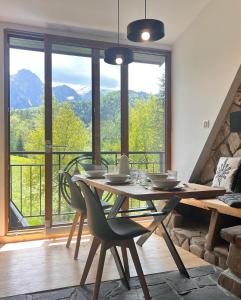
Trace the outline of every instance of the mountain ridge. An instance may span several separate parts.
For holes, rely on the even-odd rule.
[[[44,95],[44,85],[41,80],[36,74],[31,71],[27,69],[21,69],[15,74],[10,76],[10,107],[13,109],[22,109],[41,106],[43,101]],[[67,101],[79,103],[80,102],[91,102],[92,96],[91,90],[87,89],[84,93],[79,94],[76,90],[66,84],[64,84],[53,87],[52,92],[56,100],[60,103]],[[134,101],[136,98],[145,100],[149,97],[149,93],[143,92],[129,91],[129,100],[131,105],[134,105]],[[101,89],[100,94],[104,97],[112,93],[115,94],[119,92],[114,90]]]

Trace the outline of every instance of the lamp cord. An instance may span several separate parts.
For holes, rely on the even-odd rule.
[[[145,1],[145,20],[146,18],[146,0]]]
[[[118,1],[118,46],[119,44],[119,0]]]

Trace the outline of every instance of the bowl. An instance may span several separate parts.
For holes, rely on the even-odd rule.
[[[130,175],[122,174],[111,173],[107,173],[106,175],[105,173],[105,178],[108,179],[109,182],[114,183],[123,183],[127,181],[130,177]]]
[[[100,169],[98,170],[87,170],[85,171],[87,176],[87,177],[96,178],[102,177],[106,174],[106,170]]]
[[[148,173],[148,177],[152,180],[165,180],[168,176],[168,174],[166,173]]]
[[[161,180],[151,180],[153,187],[164,189],[171,189],[177,186],[180,182],[181,181],[169,179],[163,180],[163,179]]]

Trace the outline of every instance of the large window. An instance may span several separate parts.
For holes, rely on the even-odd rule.
[[[122,152],[129,155],[132,166],[150,171],[162,171],[169,167],[166,163],[170,156],[166,149],[170,149],[167,130],[168,108],[169,83],[170,53],[152,49],[134,48],[134,62],[127,66],[118,66],[106,64],[103,58],[103,50],[110,45],[100,42],[86,41],[64,37],[6,31],[9,66],[5,73],[10,88],[6,98],[9,108],[9,160],[8,165],[9,171],[9,229],[37,226],[50,226],[71,222],[73,212],[62,196],[60,171],[70,165],[70,173],[79,171],[75,160],[83,155],[92,156],[94,161],[104,158],[111,164],[116,164]]]

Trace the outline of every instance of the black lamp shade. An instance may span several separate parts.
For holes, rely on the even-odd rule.
[[[131,22],[128,26],[127,29],[127,38],[132,41],[137,42],[147,42],[142,39],[142,36],[141,36],[143,32],[149,32],[150,36],[151,37],[147,40],[150,41],[155,41],[160,39],[164,37],[165,35],[164,26],[163,22],[160,21],[155,19],[142,19]]]
[[[105,49],[104,54],[104,61],[109,64],[118,65],[117,61],[116,63],[116,58],[122,58],[123,61],[122,64],[128,64],[132,62],[133,62],[133,53],[131,49],[123,47],[113,47]]]
[[[236,111],[238,112],[234,112],[230,113],[230,131],[233,132],[241,132],[241,111]]]

